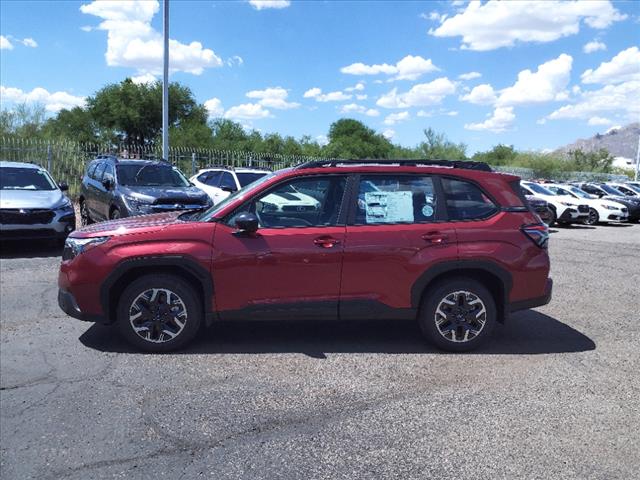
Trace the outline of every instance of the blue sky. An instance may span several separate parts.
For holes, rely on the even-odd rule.
[[[549,149],[640,119],[640,2],[577,1],[565,2],[374,2],[250,1],[228,2],[174,0],[170,2],[170,25],[172,79],[190,86],[199,102],[206,103],[212,117],[227,116],[250,128],[298,137],[307,134],[321,139],[336,118],[356,118],[400,144],[411,147],[421,141],[423,128],[431,127],[469,145],[469,153],[503,142],[521,149]],[[104,85],[130,77],[143,82],[158,76],[161,66],[162,5],[157,2],[30,2],[4,1],[0,3],[0,78],[3,109],[24,101],[44,104],[50,113],[77,105]]]

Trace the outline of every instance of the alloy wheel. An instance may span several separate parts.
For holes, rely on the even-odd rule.
[[[589,216],[587,220],[584,222],[588,225],[592,225],[596,224],[599,220],[599,218],[598,214],[596,210],[592,208],[590,208],[589,212]]]
[[[469,342],[478,336],[484,328],[487,318],[487,313],[485,305],[479,297],[473,293],[468,291],[461,290],[447,294],[439,303],[436,309],[434,320],[438,331],[443,337],[449,341],[457,343]]]
[[[167,288],[151,288],[140,293],[133,301],[129,309],[129,321],[133,329],[138,336],[146,341],[154,343],[165,343],[177,337],[183,330],[188,319],[188,315],[185,303],[179,295]]]

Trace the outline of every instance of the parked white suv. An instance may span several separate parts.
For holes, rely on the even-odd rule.
[[[575,186],[563,184],[544,184],[546,188],[559,195],[570,196],[583,203],[585,203],[590,207],[588,220],[584,223],[591,225],[601,222],[622,222],[627,220],[628,216],[628,210],[624,205],[610,200],[602,199],[587,193]]]
[[[627,196],[634,197],[640,197],[640,192],[637,187],[636,187],[631,184],[624,183],[618,182],[607,182],[607,184],[613,187],[623,193]]]
[[[190,181],[209,195],[215,205],[226,198],[232,193],[260,178],[272,172],[262,169],[244,168],[215,167],[211,168],[201,169],[197,174],[190,178]]]
[[[547,201],[553,213],[553,217],[548,224],[552,225],[556,222],[560,224],[585,223],[589,217],[589,206],[583,202],[579,202],[572,196],[558,195],[542,185],[532,182],[523,181],[520,183],[525,194],[537,196]]]

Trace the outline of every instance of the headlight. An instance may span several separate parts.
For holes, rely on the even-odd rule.
[[[65,242],[65,246],[62,257],[63,260],[68,260],[72,259],[91,248],[106,242],[111,237],[76,238],[68,237]]]
[[[71,202],[68,198],[64,198],[63,201],[53,208],[53,210],[58,211],[64,211],[71,210],[73,207]]]
[[[151,205],[151,203],[139,198],[127,196],[124,196],[124,199],[128,205],[132,208],[137,210],[141,210],[143,208]]]
[[[571,207],[576,207],[577,205],[570,202],[566,202],[562,201],[560,203],[563,205]]]
[[[608,210],[618,210],[619,208],[620,207],[616,207],[607,205],[602,205],[602,207]]]

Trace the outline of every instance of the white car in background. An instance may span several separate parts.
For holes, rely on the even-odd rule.
[[[630,183],[612,182],[607,182],[607,184],[613,187],[623,193],[627,196],[639,198],[640,196],[640,187],[637,187]]]
[[[544,187],[559,195],[570,196],[574,198],[582,203],[586,203],[589,207],[589,215],[588,220],[584,222],[589,225],[593,225],[600,222],[625,222],[628,218],[628,209],[623,205],[614,201],[599,198],[586,192],[575,186],[563,184],[549,184],[545,183]]]
[[[244,168],[214,167],[202,169],[195,175],[190,178],[190,181],[197,187],[204,191],[212,200],[214,204],[217,204],[226,198],[232,193],[259,179],[272,172],[262,169]]]
[[[549,222],[549,226],[555,223],[561,224],[584,223],[589,219],[589,206],[585,203],[577,200],[572,196],[558,195],[542,185],[533,182],[521,181],[520,184],[524,194],[539,197],[547,201],[553,214]]]

